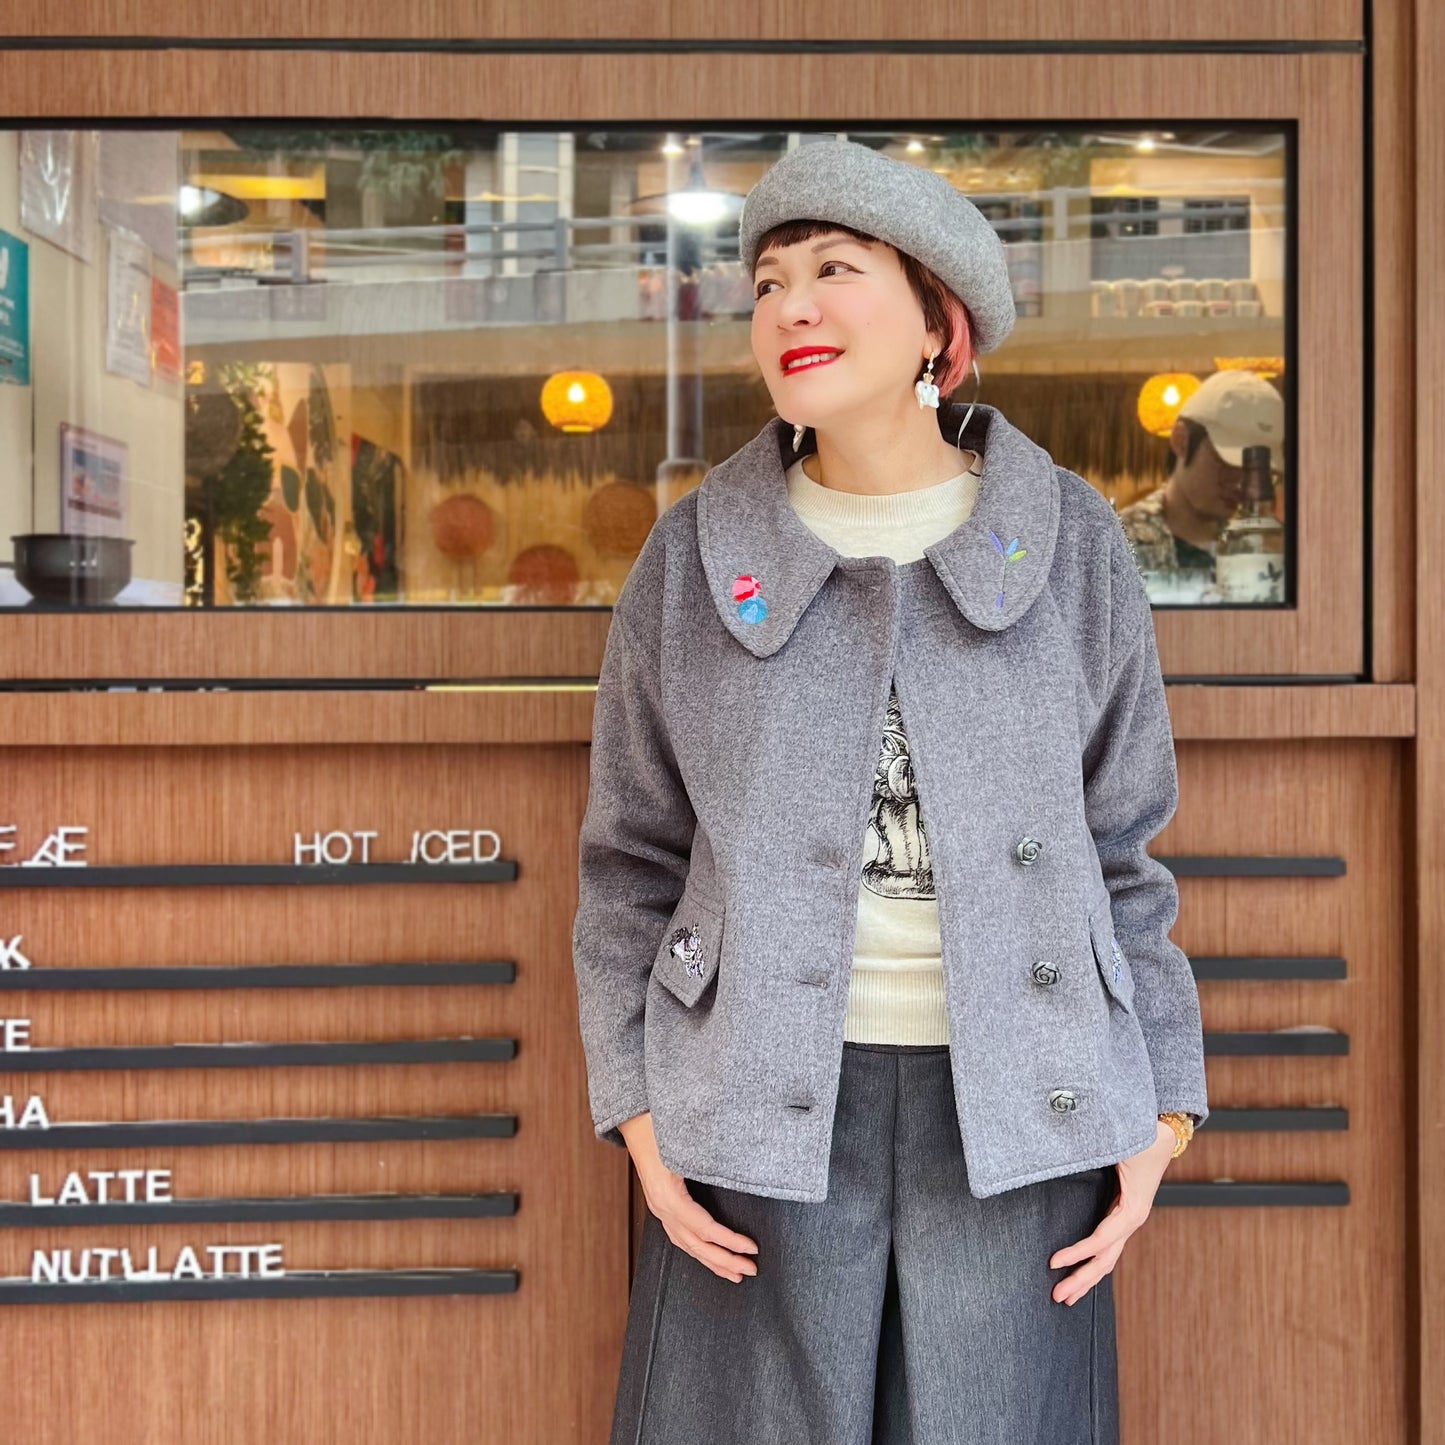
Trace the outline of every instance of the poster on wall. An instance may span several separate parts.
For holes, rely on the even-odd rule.
[[[160,380],[169,383],[179,383],[182,375],[182,364],[178,294],[176,289],[157,278],[152,278],[151,292],[150,343],[155,376]]]
[[[257,551],[256,576],[247,583],[258,601],[333,606],[356,600],[359,543],[352,511],[353,440],[351,416],[351,371],[349,365],[282,362],[265,368],[265,393],[256,397],[256,420],[263,432],[272,474],[271,493],[258,514],[268,527],[269,537]],[[234,556],[224,570],[232,590],[240,569]]]
[[[43,131],[22,131],[19,136],[19,217],[22,228],[86,263],[93,261],[96,215],[96,131]]]
[[[91,535],[125,536],[128,519],[128,448],[124,442],[66,423],[60,423],[61,532]]]
[[[0,382],[25,386],[30,384],[30,358],[28,244],[0,230]]]
[[[107,272],[107,293],[105,367],[108,371],[127,377],[147,387],[152,383],[150,335],[152,303],[151,251],[137,235],[120,229],[109,231],[109,256]]]
[[[137,234],[165,263],[176,264],[178,244],[179,135],[173,131],[136,131],[108,130],[100,133],[98,173],[98,212],[101,222]]]

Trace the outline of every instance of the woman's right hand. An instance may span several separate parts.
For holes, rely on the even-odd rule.
[[[672,1171],[660,1160],[649,1110],[622,1123],[619,1128],[638,1174],[649,1209],[658,1218],[671,1242],[704,1264],[717,1275],[739,1283],[744,1275],[757,1275],[757,1265],[751,1257],[758,1252],[755,1241],[720,1224],[688,1191],[684,1177]]]

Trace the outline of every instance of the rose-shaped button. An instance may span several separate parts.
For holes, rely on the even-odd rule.
[[[1042,850],[1043,845],[1039,840],[1029,837],[1025,837],[1016,845],[1015,854],[1017,861],[1021,864],[1027,866],[1036,862]]]

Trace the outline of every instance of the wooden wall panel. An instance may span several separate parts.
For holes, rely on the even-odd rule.
[[[453,987],[101,992],[0,991],[0,1018],[29,1018],[32,1045],[505,1037],[519,1041],[515,1060],[493,1063],[56,1073],[25,1070],[25,1053],[0,1053],[0,1094],[42,1096],[52,1122],[512,1113],[519,1119],[515,1138],[460,1141],[97,1150],[0,1150],[0,1201],[25,1202],[32,1172],[51,1194],[67,1169],[170,1168],[176,1198],[247,1198],[335,1194],[519,1192],[515,1217],[400,1221],[0,1228],[0,1277],[29,1277],[32,1250],[118,1244],[133,1247],[284,1242],[286,1270],[427,1267],[518,1268],[516,1294],[458,1299],[0,1306],[8,1338],[25,1339],[26,1388],[9,1393],[5,1433],[39,1442],[184,1440],[209,1445],[261,1445],[284,1440],[470,1445],[479,1439],[538,1444],[606,1438],[628,1289],[626,1157],[593,1139],[579,1039],[569,939],[588,755],[583,747],[385,746],[5,749],[3,822],[21,851],[61,824],[86,825],[90,865],[290,862],[293,830],[375,829],[374,862],[404,857],[412,827],[494,828],[518,870],[515,882],[273,887],[0,888],[0,928],[35,968],[514,960],[515,983]]]
[[[599,636],[583,670],[595,680],[553,685],[544,682],[409,689],[307,690],[302,706],[297,692],[284,690],[95,692],[46,690],[11,694],[0,700],[0,747],[171,747],[381,743],[444,744],[588,742],[604,636]],[[1225,688],[1204,684],[1169,684],[1165,691],[1175,739],[1237,739],[1411,737],[1415,730],[1415,691],[1408,684]]]
[[[1416,240],[1412,219],[1417,187],[1414,90],[1415,26],[1410,0],[1379,0],[1373,7],[1371,149],[1372,224],[1373,376],[1374,425],[1371,439],[1370,553],[1371,641],[1370,679],[1381,683],[1414,678],[1416,601],[1414,568],[1403,564],[1415,548],[1416,358],[1413,337],[1417,309]]]
[[[218,682],[247,678],[303,681],[318,687],[332,680],[368,678],[380,681],[595,677],[611,616],[611,608],[536,608],[374,609],[358,607],[304,612],[269,608],[179,612],[132,609],[38,616],[26,611],[0,614],[0,679],[30,678],[126,681],[172,678]]]
[[[218,9],[196,0],[75,0],[54,10],[17,0],[5,0],[0,9],[0,32],[10,36],[213,37],[353,38],[380,37],[402,41],[512,39],[604,41],[638,38],[685,40],[840,40],[965,39],[1059,44],[1086,40],[1179,42],[1192,40],[1279,41],[1358,40],[1364,32],[1361,0],[1313,0],[1306,5],[1283,0],[1222,0],[1208,7],[1180,7],[1163,0],[1139,0],[1136,4],[1081,5],[1065,0],[1034,0],[1022,5],[1001,5],[984,0],[925,0],[908,7],[883,8],[873,0],[844,0],[827,8],[825,26],[817,7],[798,0],[745,0],[722,9],[699,0],[674,0],[666,5],[628,0],[588,8],[547,0],[540,4],[517,0],[416,0],[402,8],[376,0],[261,0],[241,10]]]
[[[1419,183],[1412,187],[1417,273],[1421,279],[1416,317],[1414,391],[1416,530],[1411,553],[1416,594],[1416,676],[1419,688],[1419,733],[1411,754],[1409,832],[1412,862],[1409,908],[1414,984],[1412,1083],[1417,1089],[1411,1132],[1417,1153],[1413,1178],[1418,1230],[1415,1247],[1419,1328],[1417,1414],[1421,1445],[1445,1443],[1445,1171],[1445,1077],[1439,1064],[1445,1056],[1445,851],[1445,570],[1445,495],[1441,492],[1439,458],[1445,451],[1445,293],[1437,279],[1445,270],[1445,13],[1429,0],[1414,3],[1415,172]]]
[[[329,52],[294,50],[83,50],[0,52],[5,115],[36,118],[397,118],[513,122],[853,121],[1086,120],[1288,119],[1302,114],[1308,88],[1348,126],[1357,122],[1361,60],[1357,54],[1241,53],[1206,62],[1194,54],[919,53],[760,53],[718,49],[681,57],[663,52],[520,54]],[[1356,175],[1357,156],[1335,154],[1335,179]]]
[[[1210,1057],[1207,1068],[1210,1108],[1333,1105],[1349,1109],[1347,1132],[1230,1134],[1205,1126],[1164,1180],[1344,1180],[1351,1195],[1346,1207],[1157,1208],[1118,1263],[1123,1445],[1218,1445],[1222,1441],[1309,1440],[1315,1445],[1404,1441],[1407,1415],[1406,985],[1403,932],[1402,752],[1395,743],[1318,741],[1272,745],[1188,744],[1179,750],[1181,808],[1153,850],[1161,854],[1338,856],[1346,861],[1344,877],[1301,879],[1183,879],[1175,942],[1194,955],[1340,955],[1347,961],[1344,981],[1200,983],[1204,1027],[1208,1032],[1320,1025],[1349,1033],[1348,1057],[1299,1059]]]

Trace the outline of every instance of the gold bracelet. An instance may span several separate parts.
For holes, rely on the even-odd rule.
[[[1160,1121],[1167,1123],[1176,1135],[1176,1144],[1170,1159],[1178,1158],[1193,1137],[1194,1127],[1192,1116],[1182,1112],[1169,1112],[1158,1115]]]

